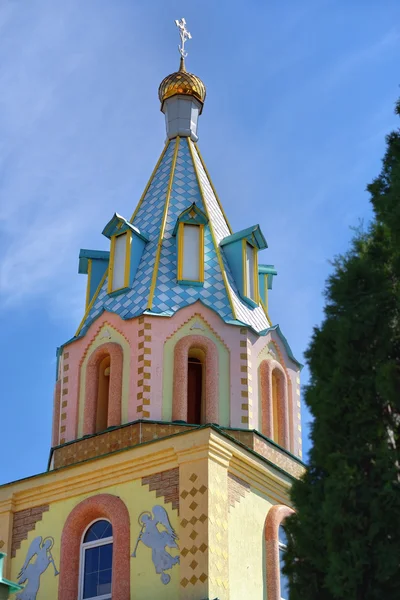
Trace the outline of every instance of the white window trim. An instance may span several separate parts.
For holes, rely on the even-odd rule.
[[[89,548],[100,546],[110,543],[113,543],[113,535],[102,539],[84,543],[83,541],[86,534],[92,525],[98,521],[107,521],[112,527],[112,523],[108,519],[100,518],[93,521],[86,527],[81,538],[80,549],[80,558],[79,577],[78,596],[78,600],[112,600],[112,594],[104,594],[100,596],[90,597],[92,598],[83,599],[84,584],[85,550]]]

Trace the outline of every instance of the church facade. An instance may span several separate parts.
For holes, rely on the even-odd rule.
[[[131,218],[115,213],[102,230],[110,245],[107,251],[81,249],[79,256],[79,272],[87,277],[86,311],[74,337],[58,348],[51,451],[48,467],[44,473],[0,487],[0,544],[8,556],[4,574],[23,587],[15,592],[18,600],[148,600],[159,599],[280,600],[287,597],[280,571],[280,553],[285,543],[280,524],[292,512],[288,495],[293,478],[301,476],[300,366],[281,331],[268,317],[268,297],[276,271],[273,265],[261,263],[267,244],[259,224],[233,233],[198,147],[198,121],[205,103],[206,87],[198,77],[187,72],[182,55],[179,70],[165,78],[159,88],[161,111],[165,114],[167,141]]]

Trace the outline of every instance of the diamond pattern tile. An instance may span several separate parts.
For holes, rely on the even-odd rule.
[[[200,191],[187,138],[181,138],[179,145],[158,269],[152,312],[170,316],[180,309],[199,300],[219,314],[225,321],[231,321],[233,317],[228,296],[209,225],[205,225],[205,279],[203,287],[178,285],[176,281],[177,260],[176,239],[172,234],[177,219],[181,212],[195,202],[202,212],[209,213],[217,243],[231,233],[201,162],[195,147],[193,153],[202,191]],[[84,335],[89,326],[104,310],[116,313],[124,319],[132,318],[141,314],[148,308],[149,295],[167,193],[168,185],[170,179],[176,140],[172,140],[155,174],[144,199],[136,215],[133,224],[148,234],[149,240],[145,247],[132,289],[111,297],[107,293],[107,277],[86,318],[79,335]],[[221,250],[223,264],[227,279],[229,292],[236,312],[237,319],[259,331],[266,329],[270,326],[262,308],[251,309],[240,299],[233,277]],[[207,206],[203,205],[203,198]]]

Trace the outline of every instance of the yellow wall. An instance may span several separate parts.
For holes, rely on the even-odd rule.
[[[219,369],[219,413],[220,417],[219,422],[220,425],[229,427],[230,423],[230,362],[229,351],[219,338],[215,335],[206,322],[197,315],[185,324],[167,340],[164,346],[163,369],[163,408],[162,419],[168,421],[172,420],[173,373],[174,361],[174,348],[177,342],[184,337],[191,335],[201,335],[211,340],[216,346],[218,351]],[[196,322],[204,329],[190,329]]]
[[[272,503],[257,490],[252,489],[234,505],[230,507],[229,518],[229,568],[230,600],[267,600],[266,586],[266,560],[264,534],[265,519]]]
[[[137,550],[136,558],[131,557],[131,600],[151,600],[158,598],[165,600],[175,600],[179,595],[179,564],[166,572],[172,577],[167,585],[161,584],[160,575],[156,575],[151,556],[151,550],[140,543]],[[49,511],[43,514],[43,519],[37,523],[35,529],[29,533],[28,539],[23,541],[15,557],[11,562],[11,579],[16,581],[30,544],[35,537],[40,536],[44,537],[53,536],[55,541],[52,553],[58,569],[60,565],[60,540],[63,526],[71,510],[80,502],[93,494],[86,494],[52,503]],[[165,504],[162,497],[156,498],[156,492],[150,492],[147,485],[142,486],[140,479],[131,482],[103,488],[98,493],[107,493],[119,496],[126,505],[130,514],[131,530],[131,553],[132,553],[141,528],[138,522],[139,514],[146,510],[150,511],[155,504],[165,506],[172,526],[178,532],[178,512],[172,508],[170,504]],[[40,588],[36,600],[55,600],[58,596],[58,577],[54,576],[54,570],[51,563],[41,577]],[[178,555],[178,550],[166,548],[174,556]]]
[[[116,343],[120,344],[123,350],[123,370],[122,393],[122,424],[128,422],[128,405],[130,393],[129,392],[130,358],[131,351],[127,340],[109,324],[105,323],[90,346],[87,352],[81,367],[80,385],[79,392],[78,421],[78,438],[82,437],[83,433],[83,423],[84,405],[86,381],[86,369],[87,363],[92,353],[100,346],[106,343]],[[105,329],[110,334],[105,337]]]

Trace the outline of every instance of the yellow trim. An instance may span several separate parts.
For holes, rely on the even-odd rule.
[[[220,209],[224,217],[227,224],[229,230],[232,235],[233,232],[231,226],[221,203],[218,195],[214,186],[211,178],[204,161],[199,148],[197,144],[195,144],[196,149],[201,163],[209,181],[212,189],[215,196]]]
[[[242,241],[242,250],[243,272],[243,292],[245,296],[253,301],[258,304],[260,303],[259,287],[258,280],[258,252],[255,246],[253,246],[245,237]],[[247,244],[252,247],[253,251],[253,269],[254,291],[254,297],[250,296],[250,290],[247,289]]]
[[[100,282],[97,289],[96,290],[91,301],[88,306],[75,334],[75,337],[77,337],[84,324],[85,321],[95,301],[104,283],[106,277],[108,273],[108,269],[106,269]]]
[[[90,301],[89,299],[90,297],[91,278],[92,272],[92,259],[88,259],[88,267],[87,282],[86,295],[85,310],[86,310]]]
[[[156,164],[148,181],[141,197],[136,208],[131,217],[130,222],[132,223],[134,220],[145,197],[154,177],[165,154],[170,142],[170,140],[168,139],[160,156]]]
[[[161,252],[162,244],[166,223],[170,198],[175,170],[180,140],[179,135],[176,139],[174,152],[167,191],[161,227],[158,242],[153,272],[148,301],[148,308],[151,309],[153,301],[157,279],[159,263]]]
[[[204,259],[204,224],[200,224],[200,257],[199,255],[200,263],[200,281],[204,283],[204,272],[205,268]]]
[[[254,300],[258,305],[260,302],[259,288],[258,271],[258,250],[257,248],[253,246],[254,260],[253,258],[254,284],[254,293],[255,297]]]
[[[208,210],[207,204],[205,200],[196,164],[194,157],[191,139],[187,138],[188,145],[192,159],[193,164],[199,189],[202,199],[205,211],[208,218],[208,222],[212,239],[217,256],[218,261],[221,271],[232,312],[233,318],[237,319],[236,313],[231,296],[229,287],[225,271],[223,264],[219,246],[217,245],[214,233],[213,227]]]
[[[245,238],[243,238],[242,241],[242,258],[243,270],[242,268],[243,276],[243,292],[244,296],[248,297],[247,282],[247,263],[246,242],[247,242]]]
[[[130,274],[130,267],[131,255],[130,251],[131,247],[132,233],[131,231],[124,231],[124,232],[113,235],[111,239],[110,260],[109,262],[108,275],[109,273],[107,289],[108,294],[118,291],[125,288],[129,286]],[[125,235],[126,235],[126,239],[124,274],[124,283],[122,287],[113,289],[112,284],[114,267],[115,251],[115,246],[116,238]]]
[[[195,227],[200,227],[199,246],[199,279],[191,280],[187,280],[200,283],[204,283],[204,224],[200,224],[180,222],[178,228],[178,254],[177,277],[178,281],[184,281],[183,272],[184,239],[184,226]]]
[[[130,273],[131,255],[132,233],[131,231],[127,231],[127,236],[125,254],[125,259],[124,282],[124,287],[128,287],[130,284]]]
[[[183,234],[183,230],[184,224],[181,222],[178,227],[178,258],[177,275],[177,279],[180,280],[182,279],[183,265],[183,247],[184,243]]]

